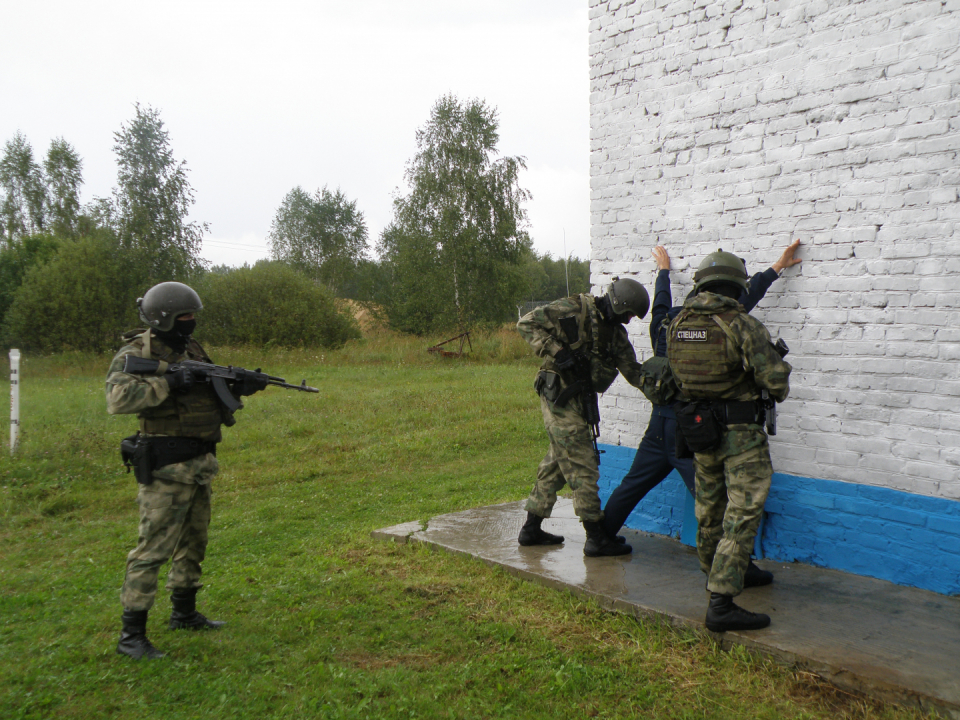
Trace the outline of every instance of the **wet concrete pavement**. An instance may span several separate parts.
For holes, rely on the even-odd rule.
[[[757,564],[775,574],[774,585],[746,590],[736,601],[745,608],[771,615],[772,625],[764,630],[713,635],[726,646],[740,644],[816,674],[840,687],[907,705],[937,710],[943,716],[960,720],[960,599],[870,578],[798,564],[761,561]],[[424,531],[416,521],[372,532],[376,539],[424,543],[450,551],[471,555],[533,581],[593,599],[607,609],[631,614],[655,616],[674,624],[705,629],[703,623],[708,597],[694,550],[671,538],[624,530],[634,553],[616,558],[586,558],[583,554],[584,533],[568,499],[561,498],[543,529],[566,536],[563,546],[520,547],[515,540],[525,517],[521,502],[485,507],[432,518]]]

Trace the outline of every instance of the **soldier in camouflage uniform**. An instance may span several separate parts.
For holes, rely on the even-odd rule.
[[[644,288],[634,280],[614,278],[608,292],[600,297],[583,294],[562,299],[541,307],[524,316],[518,323],[518,331],[544,360],[535,382],[550,446],[538,469],[537,480],[526,504],[527,518],[518,538],[520,546],[561,544],[565,538],[541,530],[542,519],[550,517],[559,490],[567,483],[573,491],[574,510],[583,524],[587,538],[583,551],[586,556],[619,555],[631,552],[630,546],[604,533],[598,489],[599,469],[595,445],[597,416],[588,422],[591,402],[595,409],[595,393],[603,393],[621,372],[632,385],[641,387],[640,367],[624,326],[635,316],[642,318],[648,310],[649,298]]]
[[[122,630],[117,652],[137,659],[163,657],[146,636],[147,615],[155,600],[160,566],[172,559],[166,586],[171,592],[172,611],[169,629],[215,629],[224,623],[209,620],[195,609],[211,513],[211,480],[217,473],[216,445],[221,439],[221,425],[233,425],[236,421],[218,400],[210,384],[197,382],[189,369],[153,376],[132,375],[123,371],[127,354],[172,363],[187,359],[211,363],[203,348],[191,337],[196,324],[194,313],[203,308],[199,296],[185,284],[169,282],[153,286],[138,302],[141,318],[150,327],[124,333],[125,344],[113,359],[106,380],[107,409],[110,414],[137,413],[140,427],[137,440],[142,452],[147,452],[153,470],[145,477],[138,471],[139,542],[128,555],[121,599],[123,607]],[[230,388],[235,395],[250,395],[266,386],[252,377]]]
[[[747,286],[747,273],[742,259],[719,250],[706,258],[695,275],[694,297],[689,298],[668,329],[667,356],[686,405],[677,411],[677,426],[695,452],[697,539],[698,554],[711,596],[706,618],[707,628],[715,632],[764,628],[771,622],[768,615],[749,612],[734,604],[732,598],[743,590],[744,577],[772,478],[768,441],[763,425],[762,389],[779,403],[788,396],[790,368],[773,346],[769,333],[760,322],[748,315],[737,299]]]

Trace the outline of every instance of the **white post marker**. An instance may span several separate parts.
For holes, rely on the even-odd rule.
[[[10,451],[12,455],[15,451],[19,432],[19,410],[20,388],[19,384],[20,368],[20,351],[17,349],[11,349],[9,354],[11,371],[10,383],[11,389],[10,441]]]

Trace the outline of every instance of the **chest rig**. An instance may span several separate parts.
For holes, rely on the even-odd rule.
[[[141,433],[147,435],[160,435],[195,438],[211,442],[219,442],[222,438],[221,425],[224,421],[221,406],[210,384],[195,382],[187,393],[171,393],[160,405],[141,411],[138,415]],[[212,362],[198,342],[190,339],[183,354],[177,353],[157,338],[152,336],[149,328],[130,343],[133,347],[139,347],[142,357],[162,360],[171,364],[186,359],[207,362]]]
[[[561,318],[557,321],[572,351],[581,350],[590,358],[591,378],[594,392],[602,393],[612,384],[618,373],[614,348],[614,333],[619,326],[612,326],[596,317],[598,311],[590,312],[593,301],[592,297],[581,294],[578,298],[581,310],[576,314]]]

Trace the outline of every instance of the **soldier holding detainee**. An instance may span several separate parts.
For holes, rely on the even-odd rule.
[[[675,450],[676,422],[673,405],[680,395],[666,357],[668,324],[682,311],[682,306],[673,306],[670,284],[670,258],[666,249],[659,245],[652,251],[658,267],[650,324],[650,335],[654,356],[643,363],[644,381],[642,392],[652,404],[651,417],[630,469],[610,496],[604,508],[604,524],[609,535],[617,535],[629,516],[646,495],[676,470],[692,496],[696,497],[693,462],[691,458],[677,458]],[[795,254],[801,243],[797,239],[785,249],[779,259],[769,268],[752,276],[746,289],[741,292],[738,301],[748,313],[758,304],[772,284],[784,270],[802,262]],[[773,581],[772,574],[759,568],[751,561],[746,570],[744,587],[765,586]]]
[[[753,545],[771,483],[772,471],[767,435],[764,430],[764,395],[779,403],[788,396],[791,366],[783,360],[764,325],[747,314],[738,299],[748,287],[744,261],[730,253],[719,251],[706,257],[694,277],[694,291],[667,330],[667,356],[682,397],[676,413],[678,431],[693,454],[696,482],[697,550],[711,595],[705,621],[708,629],[717,632],[766,628],[771,622],[766,614],[750,612],[734,604],[733,597],[741,593]]]
[[[606,390],[620,373],[633,385],[639,388],[642,380],[640,367],[624,326],[634,317],[644,317],[649,307],[649,297],[642,285],[634,280],[615,278],[606,293],[599,297],[583,294],[558,300],[528,313],[517,323],[518,331],[544,360],[534,382],[551,446],[538,469],[536,482],[525,506],[528,515],[517,539],[521,546],[560,544],[564,538],[541,529],[542,519],[550,517],[559,490],[568,483],[573,491],[574,509],[586,531],[585,556],[614,556],[631,552],[630,546],[605,532],[598,490],[599,454],[596,444],[599,420],[597,394]]]

